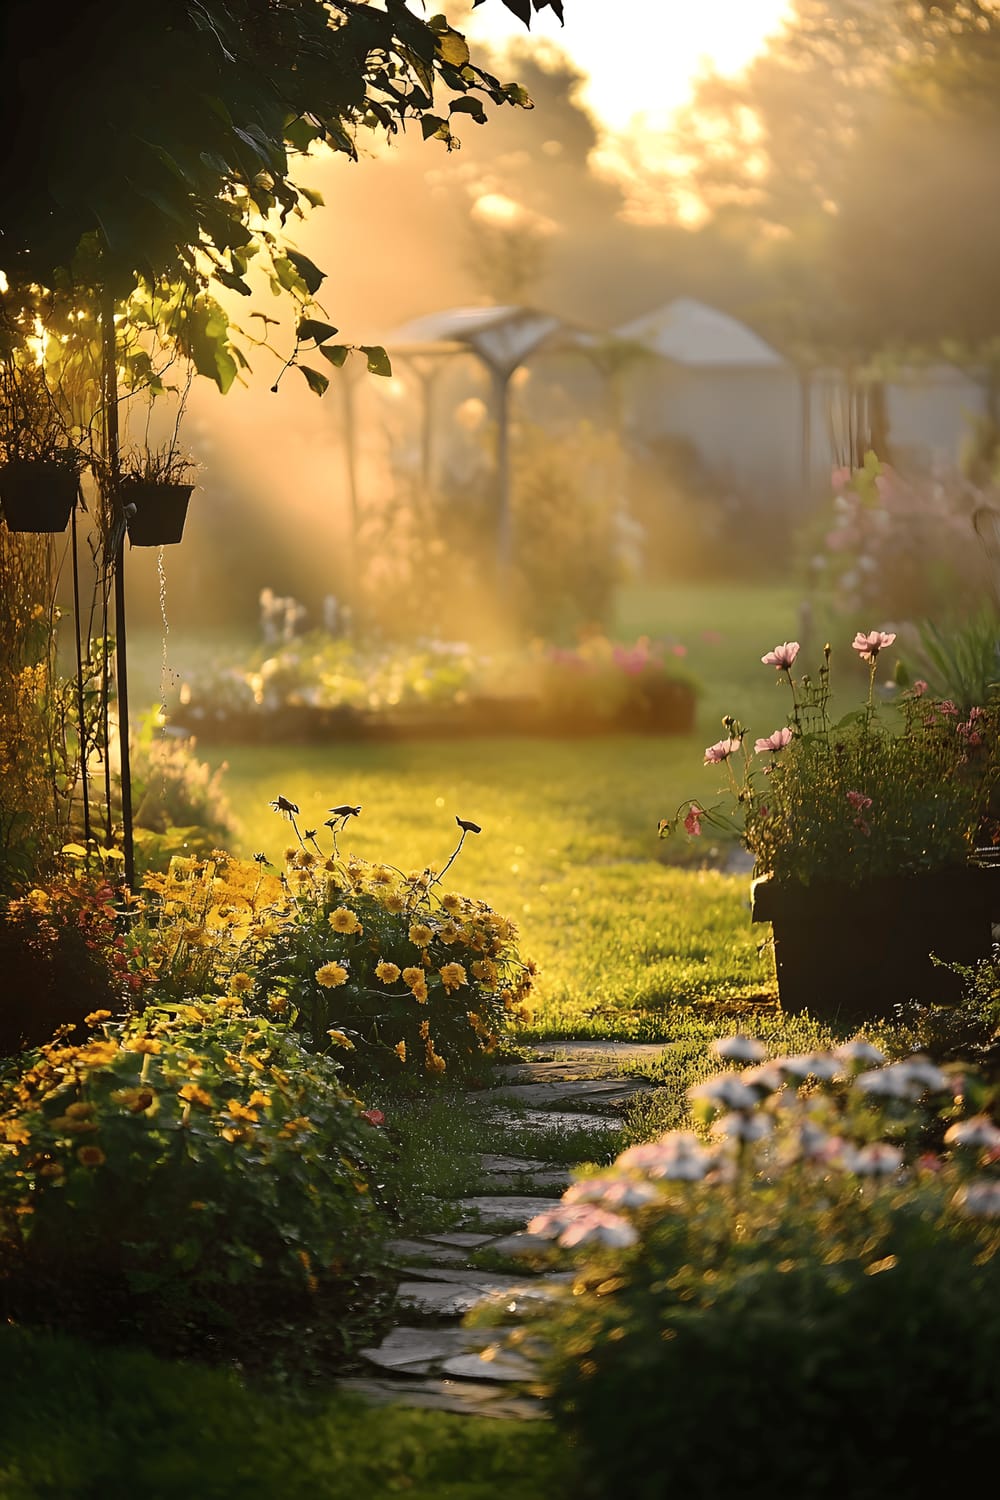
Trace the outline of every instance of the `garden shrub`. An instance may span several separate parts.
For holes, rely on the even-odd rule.
[[[574,1251],[576,1282],[525,1313],[512,1339],[547,1368],[553,1414],[578,1446],[592,1495],[655,1500],[669,1493],[716,1498],[736,1485],[747,1498],[786,1492],[811,1497],[924,1493],[926,1475],[944,1473],[958,1452],[990,1462],[1000,1436],[995,1380],[1000,1350],[1000,1130],[983,1111],[991,1096],[968,1072],[944,1072],[920,1056],[873,1069],[881,1055],[864,1042],[830,1052],[791,1057],[710,1078],[690,1091],[697,1112],[713,1137],[678,1130],[624,1152],[607,1172],[575,1182],[557,1208],[532,1220],[528,1229]],[[764,1049],[743,1037],[718,1044],[722,1057],[759,1060]],[[928,1116],[949,1120],[939,1155],[923,1151]]]
[[[260,864],[220,857],[213,861],[173,860],[168,874],[147,879],[152,899],[144,924],[133,934],[137,959],[152,968],[167,995],[229,994],[235,984],[253,1013],[289,1023],[313,1050],[335,1051],[347,1079],[470,1076],[479,1074],[515,1020],[524,1017],[534,966],[519,959],[516,926],[481,902],[447,891],[440,895],[432,871],[408,874],[352,856],[324,855],[314,839],[288,849],[280,878]]]
[[[158,731],[158,711],[144,717],[131,747],[132,800],[138,862],[142,868],[164,868],[174,854],[206,856],[214,849],[231,845],[240,831],[222,785],[226,766],[214,770],[197,758],[194,738],[165,738]]]
[[[142,985],[142,975],[129,967],[113,885],[102,877],[65,873],[0,906],[0,973],[3,977],[3,1000],[0,1006],[0,1055],[5,1056],[48,1041],[59,1026],[78,1031],[88,1013],[101,1009],[119,1013],[131,1004]]]
[[[156,1350],[261,1364],[273,1358],[294,1329],[297,1360],[338,1361],[368,1339],[388,1294],[382,1245],[390,1225],[380,1197],[387,1147],[330,1060],[309,1055],[281,1026],[241,1014],[237,998],[224,1003],[151,1009],[123,1025],[108,1024],[107,1012],[91,1018],[97,1030],[80,1046],[58,1039],[23,1058],[4,1081],[0,1101],[0,1262],[6,1315],[105,1338],[140,1338]]]

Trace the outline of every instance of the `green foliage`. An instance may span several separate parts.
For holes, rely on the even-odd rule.
[[[944,1471],[958,1443],[990,1445],[1000,1434],[989,1374],[1000,1352],[1000,1181],[986,1141],[1000,1142],[1000,1131],[983,1118],[948,1128],[943,1155],[926,1154],[928,1126],[955,1118],[952,1077],[917,1059],[862,1072],[879,1054],[847,1047],[838,1054],[806,1054],[708,1080],[691,1095],[704,1124],[713,1114],[715,1144],[677,1130],[623,1154],[609,1171],[577,1180],[558,1209],[533,1221],[532,1229],[568,1248],[574,1281],[515,1317],[494,1308],[490,1319],[516,1323],[509,1340],[545,1371],[556,1422],[579,1450],[587,1494],[649,1500],[670,1492],[717,1497],[731,1482],[737,1453],[740,1491],[757,1498],[785,1489],[817,1499],[842,1495],[846,1463],[853,1493],[873,1499],[897,1488],[921,1489],[927,1472]],[[989,1093],[964,1072],[964,1110],[982,1109]],[[763,1052],[734,1037],[723,1057],[759,1057]]]
[[[928,619],[919,624],[919,648],[906,653],[896,673],[897,684],[908,687],[916,679],[925,679],[934,698],[952,700],[965,717],[974,706],[986,703],[1000,689],[1000,618],[995,608],[986,606],[965,623],[946,630]]]
[[[98,1349],[75,1339],[4,1326],[0,1331],[0,1487],[6,1500],[127,1500],[138,1491],[153,1500],[229,1500],[245,1490],[265,1500],[377,1500],[403,1492],[412,1500],[488,1500],[515,1493],[523,1500],[557,1500],[573,1492],[571,1457],[554,1437],[550,1423],[523,1423],[364,1404],[345,1395],[283,1400],[274,1390],[248,1389],[234,1373],[210,1370],[193,1363],[171,1365],[144,1352]]]
[[[0,1126],[6,1144],[0,1157],[0,1218],[6,1314],[118,1340],[138,1336],[157,1349],[266,1364],[296,1325],[301,1331],[302,1357],[340,1360],[369,1336],[388,1289],[381,1245],[389,1226],[378,1199],[385,1163],[384,1142],[343,1087],[336,1063],[308,1055],[284,1028],[242,1015],[235,999],[227,1005],[156,1007],[77,1046],[61,1038],[22,1059],[4,1078]]]
[[[98,1009],[119,1012],[130,1005],[141,987],[141,976],[129,970],[114,887],[108,879],[90,874],[63,874],[0,906],[0,972],[4,974],[3,1003],[0,1012],[0,1057],[46,1043],[60,1026],[79,1036],[86,1016]]]
[[[0,121],[5,137],[19,142],[0,203],[7,274],[56,286],[87,236],[97,235],[102,272],[124,290],[136,274],[201,279],[206,258],[219,280],[243,293],[247,261],[262,240],[277,248],[308,296],[317,290],[324,273],[269,231],[256,234],[250,226],[274,213],[284,223],[304,196],[295,180],[295,160],[317,142],[356,158],[356,132],[362,127],[391,135],[432,108],[435,92],[525,106],[522,92],[471,63],[463,39],[440,17],[424,19],[396,0],[384,10],[368,6],[228,0],[146,7],[140,20],[123,0],[104,6],[98,19],[61,4],[42,29],[34,8],[17,0],[4,8],[3,51],[22,60],[23,73],[11,75]],[[61,107],[56,114],[35,110],[34,82],[39,75]],[[34,128],[26,133],[19,123],[30,116]],[[289,280],[278,258],[274,273]]]
[[[185,853],[205,856],[212,850],[232,843],[239,830],[223,788],[224,766],[214,770],[196,758],[194,739],[165,738],[159,731],[157,709],[143,717],[131,746],[132,802],[140,863],[143,868],[164,868],[173,854]]]
[[[326,859],[305,844],[287,853],[286,878],[291,897],[290,911],[272,936],[264,937],[256,956],[253,1006],[259,1010],[284,1015],[314,1049],[335,1048],[349,1077],[420,1075],[432,1079],[448,1071],[459,1076],[483,1074],[485,1058],[494,1051],[516,1016],[524,1018],[535,965],[522,961],[517,950],[517,927],[482,903],[439,888],[440,880],[430,869],[405,875],[394,867],[369,864],[355,857]]]

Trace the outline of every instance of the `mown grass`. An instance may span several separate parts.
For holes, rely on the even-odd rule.
[[[266,1500],[379,1500],[405,1493],[409,1500],[487,1500],[516,1495],[521,1500],[556,1500],[575,1492],[570,1452],[547,1422],[509,1422],[392,1407],[374,1408],[343,1396],[310,1397],[247,1387],[234,1375],[190,1365],[169,1364],[139,1351],[95,1348],[76,1340],[8,1327],[0,1330],[0,1492],[5,1500],[142,1500],[231,1500],[240,1495]]]
[[[797,603],[791,588],[755,585],[672,585],[631,591],[620,599],[615,634],[624,640],[645,632],[686,646],[685,662],[703,681],[696,733],[680,737],[612,736],[578,741],[501,739],[370,745],[210,747],[209,759],[228,761],[228,792],[244,828],[240,852],[279,855],[291,832],[266,805],[280,792],[301,806],[301,826],[321,828],[330,806],[347,801],[364,805],[362,817],[350,828],[350,847],[361,855],[412,869],[442,865],[454,846],[456,814],[483,824],[483,834],[470,837],[447,883],[487,901],[520,923],[523,951],[540,965],[535,1024],[539,1036],[593,1035],[658,1040],[670,1036],[669,1011],[710,999],[743,999],[774,993],[770,956],[757,950],[768,929],[750,927],[747,877],[691,866],[724,861],[727,848],[711,841],[657,840],[657,822],[690,797],[712,802],[720,778],[702,765],[704,745],[722,735],[721,714],[732,711],[764,734],[783,722],[787,702],[774,672],[759,663],[762,652],[796,632]],[[139,691],[153,688],[159,669],[159,644],[151,639],[132,652]],[[171,664],[182,675],[194,649],[177,624],[171,634]]]

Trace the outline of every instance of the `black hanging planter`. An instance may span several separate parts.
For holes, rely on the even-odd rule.
[[[155,546],[176,544],[182,540],[188,505],[194,486],[188,484],[151,482],[136,480],[122,482],[121,496],[126,509],[126,522],[129,539],[133,546]]]
[[[59,533],[66,529],[78,495],[79,475],[73,467],[55,461],[18,459],[9,461],[0,470],[0,498],[3,508],[3,515],[9,530],[16,532],[39,533]]]

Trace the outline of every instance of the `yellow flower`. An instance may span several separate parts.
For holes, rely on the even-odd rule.
[[[413,923],[409,929],[409,940],[417,947],[426,947],[431,941],[434,935],[433,930],[425,923]]]
[[[405,1040],[401,1040],[395,1045],[394,1050],[402,1063],[406,1063],[406,1058],[407,1052]]]
[[[228,1011],[242,1010],[242,1002],[238,996],[234,995],[225,995],[218,998],[216,1002],[218,1008],[224,1011]]]
[[[222,1138],[231,1143],[240,1143],[250,1139],[250,1132],[244,1127],[224,1127],[220,1133]]]
[[[3,1130],[3,1138],[9,1145],[28,1145],[31,1139],[30,1133],[26,1126],[20,1122],[11,1120],[5,1123]]]
[[[393,872],[387,867],[383,865],[381,866],[376,866],[372,871],[369,878],[373,885],[387,885],[393,883]]]
[[[268,1008],[276,1014],[280,1014],[286,1011],[289,1007],[289,1000],[284,996],[277,994],[268,997]]]
[[[475,960],[471,965],[471,971],[474,977],[482,981],[491,989],[495,987],[498,977],[498,972],[495,964],[489,959]]]
[[[104,1164],[106,1160],[105,1153],[97,1146],[91,1145],[78,1148],[76,1155],[82,1166],[89,1167],[95,1167]]]
[[[254,1109],[244,1105],[239,1100],[231,1099],[226,1106],[225,1112],[231,1119],[258,1122],[258,1116]]]
[[[446,893],[440,897],[440,904],[445,911],[453,915],[461,912],[463,905],[463,898],[459,895],[455,893]]]
[[[156,1054],[161,1051],[161,1045],[159,1041],[147,1036],[132,1037],[126,1045],[126,1050],[137,1053]]]
[[[384,905],[385,910],[391,914],[402,914],[406,909],[406,902],[403,896],[397,892],[392,892],[385,898]]]
[[[116,1091],[112,1095],[112,1101],[125,1107],[132,1113],[138,1113],[149,1109],[155,1100],[155,1095],[150,1088],[138,1087]]]
[[[404,983],[411,988],[424,981],[424,972],[421,968],[414,966],[410,966],[402,970],[402,978]]]
[[[286,1139],[299,1132],[315,1131],[316,1127],[309,1117],[297,1117],[288,1121],[279,1132],[279,1137]]]
[[[255,1090],[250,1095],[248,1101],[248,1106],[252,1108],[256,1107],[265,1108],[271,1104],[271,1096],[266,1093],[259,1090]]]
[[[446,1061],[434,1051],[432,1044],[428,1043],[425,1059],[426,1070],[430,1073],[435,1074],[442,1074],[446,1069]]]
[[[429,1022],[425,1019],[420,1024],[419,1029],[419,1033],[422,1039],[426,1041],[429,1039],[430,1031]]]
[[[213,1101],[211,1096],[206,1090],[195,1084],[185,1084],[178,1092],[179,1097],[186,1102],[199,1105],[204,1108],[209,1109],[213,1107]]]
[[[248,993],[254,988],[254,982],[250,975],[244,972],[240,972],[233,975],[229,982],[229,989],[233,995],[240,995]]]
[[[55,1178],[64,1175],[64,1168],[57,1162],[49,1161],[39,1168],[39,1175],[43,1177]]]
[[[460,988],[468,983],[466,971],[462,964],[451,962],[443,966],[439,971],[441,979],[447,992],[451,992]]]
[[[340,1046],[348,1050],[355,1050],[355,1044],[349,1039],[345,1033],[335,1028],[328,1029],[327,1034],[335,1045]]]
[[[454,921],[448,920],[440,927],[438,935],[443,942],[447,944],[451,944],[459,940],[461,936],[460,930]]]
[[[324,988],[335,988],[345,984],[349,976],[348,969],[342,964],[335,962],[329,962],[316,971],[315,976],[316,981]]]
[[[330,926],[336,932],[344,934],[360,933],[363,929],[356,913],[345,907],[339,907],[330,914],[328,920]]]
[[[411,992],[413,998],[421,1003],[425,1003],[428,998],[428,989],[425,981],[422,979],[413,985]]]
[[[84,1019],[87,1026],[95,1026],[111,1018],[112,1013],[108,1010],[104,1009],[99,1009],[87,1015]]]
[[[375,969],[375,976],[383,983],[390,984],[395,982],[400,976],[400,969],[395,963],[388,961],[380,960]]]
[[[92,1041],[79,1049],[76,1060],[82,1066],[98,1068],[104,1067],[114,1061],[120,1051],[117,1041]],[[159,1050],[159,1044],[156,1044],[156,1050]]]

